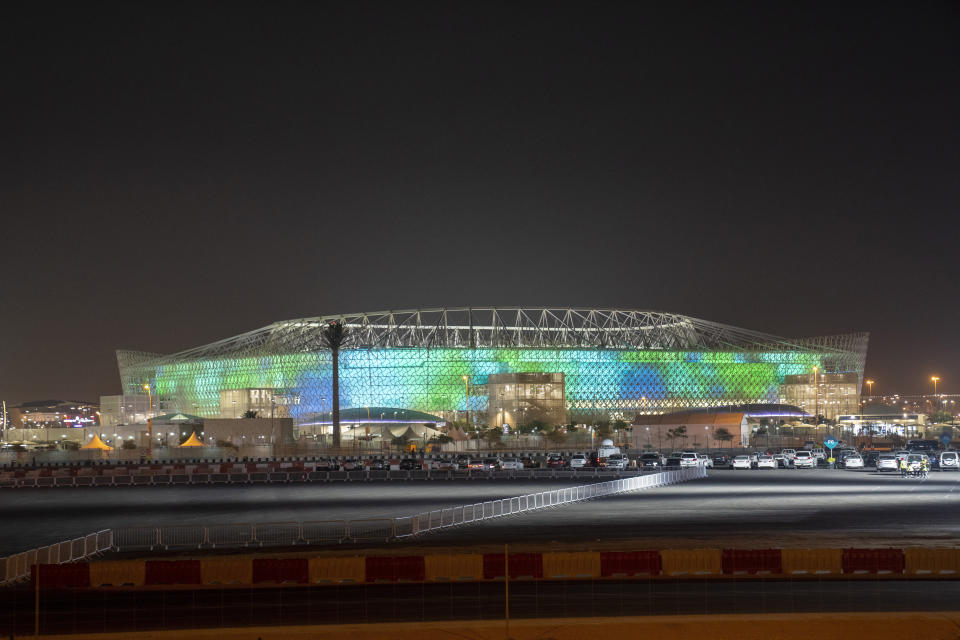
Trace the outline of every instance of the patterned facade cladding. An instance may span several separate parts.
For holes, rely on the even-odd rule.
[[[566,407],[573,418],[579,414],[629,417],[638,412],[657,413],[686,408],[778,401],[784,376],[809,373],[815,365],[822,371],[862,373],[866,350],[866,334],[799,341],[791,341],[669,314],[654,314],[652,324],[643,325],[627,312],[600,312],[634,321],[605,324],[594,319],[587,323],[532,327],[518,320],[519,310],[510,318],[458,319],[452,327],[423,318],[427,312],[418,312],[416,323],[409,320],[414,312],[404,312],[401,321],[374,314],[281,322],[253,332],[171,356],[117,354],[125,393],[135,393],[147,382],[164,408],[208,416],[220,415],[220,390],[249,388],[272,389],[297,399],[286,407],[298,423],[330,408],[331,356],[319,346],[318,333],[328,319],[343,319],[351,331],[351,340],[340,354],[341,407],[383,406],[412,409],[434,414],[459,411],[484,412],[488,401],[481,393],[490,374],[534,372],[564,374]],[[468,398],[463,375],[475,391]],[[546,311],[522,310],[530,316]]]

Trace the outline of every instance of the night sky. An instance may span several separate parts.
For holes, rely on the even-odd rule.
[[[955,248],[960,237],[960,4],[953,2],[851,3],[558,3],[63,3],[6,3],[3,10],[0,175],[2,316],[0,398],[12,402],[43,398],[93,399],[120,391],[114,349],[173,352],[291,318],[349,312],[466,305],[609,307],[666,310],[786,336],[871,331],[867,371],[878,393],[930,392],[930,374],[942,376],[941,391],[960,391],[960,261]]]

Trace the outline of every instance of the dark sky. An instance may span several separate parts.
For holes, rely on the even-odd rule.
[[[3,7],[0,202],[2,212],[0,398],[13,401],[50,397],[93,399],[119,390],[115,348],[172,352],[290,318],[345,312],[463,305],[615,307],[668,310],[790,337],[865,330],[872,334],[867,370],[879,392],[926,392],[933,372],[943,377],[941,391],[960,391],[959,207],[960,195],[960,6],[955,2],[851,3],[517,3],[69,3],[27,2]]]

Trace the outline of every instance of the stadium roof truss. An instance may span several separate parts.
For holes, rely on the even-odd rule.
[[[235,357],[252,357],[325,351],[321,335],[323,325],[336,320],[343,321],[350,331],[343,349],[418,348],[546,348],[705,351],[760,351],[817,352],[844,362],[844,368],[862,371],[866,356],[868,333],[855,333],[799,339],[788,339],[677,314],[654,311],[603,309],[488,307],[484,308],[443,308],[333,315],[276,322],[260,329],[174,354],[164,355],[133,351],[117,351],[120,367]]]

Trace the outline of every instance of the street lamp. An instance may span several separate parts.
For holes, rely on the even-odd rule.
[[[152,428],[152,391],[149,384],[143,384],[142,387],[148,394],[148,441],[149,444],[148,449],[148,453],[152,460],[152,443],[153,445],[152,437],[153,433]]]
[[[815,401],[815,416],[814,414],[815,425],[819,426],[819,397],[818,374],[818,366],[814,365],[813,368],[814,379]]]
[[[933,382],[934,388],[934,398],[936,402],[937,392],[937,385],[940,379],[938,376],[933,376],[932,375],[931,380]]]
[[[462,380],[464,381],[466,397],[466,418],[467,426],[469,429],[470,423],[470,409],[469,405],[470,397],[469,383],[469,379],[467,375],[463,375]]]
[[[875,382],[871,379],[869,379],[865,381],[868,386],[869,392],[869,397],[873,398],[872,397],[872,386]]]

